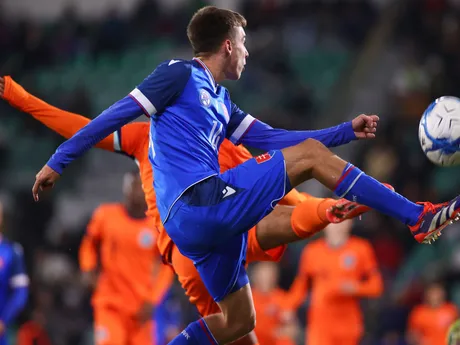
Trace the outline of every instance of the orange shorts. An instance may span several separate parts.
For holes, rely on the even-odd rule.
[[[153,334],[154,334],[154,326],[152,321],[141,324],[134,320],[132,315],[128,315],[113,308],[104,306],[96,306],[94,309],[94,343],[97,345],[155,345]]]
[[[171,259],[173,268],[177,275],[180,283],[189,299],[190,302],[196,306],[201,316],[205,316],[220,312],[220,309],[213,299],[207,291],[192,261],[181,254],[176,246],[173,247]],[[253,227],[249,232],[248,237],[247,260],[248,263],[256,261],[279,261],[284,253],[286,246],[281,246],[270,250],[266,252],[261,249],[256,237],[256,227]]]

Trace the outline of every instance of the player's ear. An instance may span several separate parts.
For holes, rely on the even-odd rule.
[[[225,51],[227,56],[231,55],[233,47],[232,49],[232,41],[230,39],[226,39],[224,43],[224,45]]]

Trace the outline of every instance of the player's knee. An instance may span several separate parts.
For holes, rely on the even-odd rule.
[[[302,148],[302,151],[306,158],[314,159],[327,149],[320,141],[313,139],[310,138],[306,140],[299,144]]]
[[[234,319],[231,326],[234,330],[234,334],[239,337],[242,337],[248,334],[254,330],[256,325],[256,314],[254,308],[243,315],[240,314],[238,318]]]

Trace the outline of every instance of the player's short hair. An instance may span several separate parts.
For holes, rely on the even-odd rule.
[[[245,18],[240,14],[231,10],[223,9],[212,6],[206,6],[197,11],[193,16],[188,25],[187,30],[187,35],[195,55],[214,53],[218,51],[223,41],[227,39],[232,39],[232,30],[236,27],[240,26],[244,28],[247,23]]]

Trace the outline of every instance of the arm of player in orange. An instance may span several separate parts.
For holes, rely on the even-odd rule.
[[[98,266],[98,247],[103,235],[103,229],[102,218],[103,210],[99,208],[95,210],[93,215],[87,227],[86,233],[82,240],[79,251],[79,262],[80,268],[82,272],[92,272],[96,270]]]
[[[411,344],[415,345],[420,343],[420,341],[422,334],[423,326],[421,326],[419,319],[420,319],[419,315],[419,311],[417,307],[415,307],[410,313],[409,315],[407,329],[407,334],[406,335],[408,343]]]
[[[308,265],[310,261],[309,256],[311,255],[309,246],[306,246],[303,250],[300,261],[300,264],[297,275],[286,296],[286,301],[285,305],[287,310],[296,310],[302,305],[306,298],[308,293],[308,282],[311,275],[310,270]]]
[[[363,249],[363,260],[364,264],[363,269],[363,275],[365,278],[358,283],[357,290],[357,295],[360,297],[378,297],[382,294],[383,290],[383,280],[377,264],[375,256],[374,251],[370,243],[366,243]]]
[[[18,84],[9,76],[4,76],[4,91],[2,97],[12,106],[30,115],[55,132],[67,139],[71,137],[83,127],[91,121],[83,116],[62,110],[49,104],[27,92],[23,87]],[[148,123],[139,122],[128,124],[115,134],[110,135],[99,142],[96,147],[106,150],[111,151],[123,152],[131,156],[136,156],[138,152],[144,149],[142,140],[145,140],[148,126]]]
[[[165,296],[171,287],[173,283],[174,277],[175,275],[173,269],[168,265],[162,263],[159,265],[159,269],[156,275],[156,279],[151,293],[150,300],[154,306],[158,306],[163,300]]]
[[[3,97],[10,105],[32,116],[36,119],[55,132],[67,139],[71,137],[83,127],[90,122],[90,119],[73,113],[62,110],[49,104],[27,92],[23,87],[18,84],[9,76],[4,76],[5,83]],[[112,134],[101,141],[95,146],[106,150],[114,151],[114,139]]]

